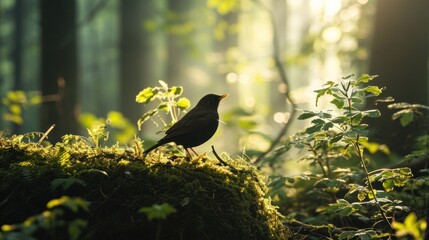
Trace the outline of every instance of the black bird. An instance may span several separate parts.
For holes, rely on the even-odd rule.
[[[220,95],[212,94],[208,94],[201,99],[194,108],[190,110],[187,114],[166,131],[166,135],[157,142],[156,144],[145,151],[143,155],[147,155],[151,151],[164,144],[174,142],[178,145],[182,145],[185,149],[189,157],[190,155],[188,148],[190,148],[197,156],[198,154],[191,148],[201,145],[210,139],[214,134],[218,128],[219,116],[217,109],[221,100],[229,95],[227,94]]]

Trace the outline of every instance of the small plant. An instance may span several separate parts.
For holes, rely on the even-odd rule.
[[[131,142],[134,138],[136,131],[136,127],[128,119],[124,117],[122,113],[115,111],[110,111],[105,118],[98,118],[93,114],[89,113],[85,113],[81,114],[80,119],[80,123],[84,128],[88,129],[88,132],[92,132],[96,129],[102,126],[108,128],[110,134],[109,135],[111,140],[110,143],[115,142],[123,143],[127,143]]]
[[[277,193],[275,197],[283,198],[287,201],[293,201],[298,206],[290,206],[298,208],[296,212],[289,210],[289,217],[311,224],[319,225],[334,224],[339,239],[350,239],[350,235],[359,239],[380,238],[393,234],[392,220],[395,215],[410,209],[391,194],[396,189],[405,186],[413,175],[409,168],[387,168],[371,170],[371,159],[368,153],[379,150],[383,150],[382,145],[371,143],[368,139],[368,125],[362,122],[367,117],[380,117],[380,112],[376,109],[362,110],[366,99],[382,94],[382,88],[368,84],[377,77],[365,74],[355,79],[350,76],[344,78],[339,82],[328,81],[323,88],[316,90],[316,107],[321,97],[330,96],[330,102],[335,108],[328,110],[303,110],[297,119],[304,120],[311,120],[310,126],[302,132],[295,135],[288,143],[310,153],[302,159],[310,162],[310,166],[314,166],[314,172],[308,172],[296,177],[279,177],[273,178],[272,186],[279,186],[283,184],[294,189],[295,195]],[[291,197],[295,199],[286,200]]]
[[[172,206],[168,203],[164,203],[162,204],[154,204],[150,207],[143,207],[139,209],[139,213],[142,213],[146,215],[148,220],[150,221],[155,220],[157,221],[157,227],[156,232],[155,239],[160,239],[162,226],[161,224],[161,220],[164,220],[170,215],[177,212],[177,210]]]
[[[183,92],[183,87],[177,86],[169,87],[163,80],[159,80],[160,87],[150,87],[146,88],[137,94],[136,98],[136,102],[145,104],[146,105],[158,99],[159,103],[157,107],[146,112],[142,116],[137,123],[139,131],[141,129],[141,125],[147,120],[151,119],[154,124],[158,125],[158,123],[153,120],[153,116],[157,115],[164,126],[164,129],[167,129],[171,126],[177,121],[181,111],[185,110],[190,107],[190,101],[184,97],[180,97]],[[166,121],[160,116],[160,112],[165,112],[168,117],[169,115],[170,121]]]
[[[10,240],[21,239],[40,239],[44,238],[55,239],[70,239],[75,240],[79,239],[81,232],[87,225],[87,221],[77,217],[70,220],[64,220],[67,211],[77,215],[80,211],[89,212],[89,202],[80,198],[72,198],[67,196],[63,196],[57,199],[53,199],[47,203],[47,210],[43,211],[41,214],[30,217],[20,224],[5,224],[1,226],[0,239]]]
[[[165,203],[161,204],[154,204],[150,207],[144,207],[139,210],[140,213],[144,213],[147,217],[149,221],[151,221],[155,219],[157,220],[162,219],[166,219],[168,215],[169,215],[176,212],[176,209],[169,204],[168,203]]]

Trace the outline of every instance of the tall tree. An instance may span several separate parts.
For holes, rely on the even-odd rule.
[[[375,20],[375,25],[370,62],[370,73],[380,75],[381,86],[386,86],[386,93],[395,98],[396,102],[406,101],[412,103],[428,104],[428,64],[429,42],[428,38],[429,34],[429,1],[425,0],[414,0],[410,1],[394,0],[379,0],[377,3],[377,10]],[[387,143],[390,148],[399,153],[404,151],[404,146],[410,145],[411,139],[402,137],[411,131],[415,132],[415,129],[402,129],[397,122],[391,122],[389,114],[384,114],[380,119],[374,120],[377,128],[376,136],[379,141]]]
[[[14,68],[13,72],[14,78],[14,90],[23,90],[22,71],[23,63],[22,65],[23,59],[22,49],[23,45],[23,23],[24,17],[23,19],[24,13],[23,15],[25,5],[24,5],[22,0],[15,0],[14,19],[15,23],[14,40],[14,51],[13,55],[14,63]],[[13,132],[18,133],[20,129],[20,125],[13,123]]]
[[[42,60],[41,73],[41,85],[42,95],[46,96],[59,94],[56,103],[48,102],[42,105],[41,123],[43,129],[48,129],[53,123],[57,126],[49,135],[51,142],[59,141],[62,135],[68,133],[77,134],[79,129],[78,120],[79,109],[78,98],[78,70],[77,66],[76,9],[76,0],[40,0],[41,22],[41,56]]]
[[[192,36],[185,36],[182,34],[177,33],[171,30],[167,35],[167,54],[168,56],[166,64],[166,81],[172,84],[179,85],[184,85],[185,81],[184,76],[184,70],[187,63],[187,50],[185,46],[185,38],[192,38]],[[169,12],[173,13],[174,22],[169,23],[172,24],[176,24],[179,29],[181,24],[184,22],[189,21],[189,16],[186,15],[186,11],[192,8],[193,4],[191,0],[168,0],[167,7]]]
[[[145,45],[149,42],[150,35],[144,35],[143,26],[143,17],[148,15],[150,11],[153,7],[154,1],[128,0],[126,1],[120,1],[120,86],[120,108],[125,117],[129,118],[132,122],[136,122],[142,114],[142,111],[138,111],[138,105],[135,101],[135,97],[142,88],[143,90],[145,81],[150,78],[151,68],[150,55],[151,50],[150,45]]]

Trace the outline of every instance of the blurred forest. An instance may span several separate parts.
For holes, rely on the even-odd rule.
[[[380,86],[386,87],[385,94],[399,100],[428,105],[429,0],[373,0],[169,0],[147,1],[135,0],[1,0],[0,5],[0,94],[2,99],[0,128],[14,134],[36,131],[44,132],[54,123],[55,127],[48,139],[54,143],[67,133],[85,135],[88,128],[98,121],[110,121],[111,141],[125,144],[136,135],[150,143],[162,136],[154,134],[161,129],[150,122],[144,123],[142,131],[138,132],[136,122],[147,109],[135,102],[135,96],[144,88],[158,86],[158,80],[163,80],[171,86],[184,86],[184,95],[191,100],[192,106],[206,93],[229,93],[230,97],[221,103],[219,111],[223,122],[214,138],[200,148],[200,152],[209,151],[209,145],[215,145],[219,150],[234,153],[263,153],[280,139],[303,128],[303,123],[294,122],[296,108],[313,108],[315,99],[314,90],[324,82],[352,74],[367,73],[380,75]],[[391,116],[385,106],[382,118],[372,121],[374,139],[384,142],[395,152],[404,152],[410,140],[405,137],[407,128],[402,129],[390,120]]]
[[[0,7],[0,207],[0,238],[17,239],[21,236],[50,234],[55,238],[55,228],[69,226],[70,239],[97,239],[94,234],[116,233],[120,236],[141,236],[142,226],[151,230],[155,240],[167,236],[180,236],[190,230],[189,236],[204,236],[208,239],[224,238],[225,225],[239,239],[251,239],[235,230],[245,230],[256,239],[270,239],[255,234],[253,230],[268,229],[261,235],[284,240],[286,235],[294,239],[427,239],[429,214],[429,0],[123,0],[0,0]],[[185,157],[179,148],[165,146],[148,154],[147,148],[162,136],[163,129],[186,111],[190,100],[192,109],[200,98],[209,93],[230,95],[218,105],[221,123],[214,137],[196,149],[198,153],[210,152],[208,156]],[[89,218],[63,220],[54,214],[58,205],[81,204]],[[223,222],[241,223],[251,215],[268,228],[245,224],[238,227]],[[152,214],[167,211],[151,224]],[[153,93],[154,88],[160,98],[144,96],[143,92]],[[237,214],[236,202],[240,205],[244,215]],[[201,214],[200,205],[211,214]],[[172,227],[161,229],[161,223]]]

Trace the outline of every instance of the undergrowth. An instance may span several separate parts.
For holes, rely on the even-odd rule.
[[[369,125],[365,123],[365,118],[375,118],[381,115],[379,109],[365,109],[365,103],[370,98],[379,96],[383,89],[370,84],[377,77],[365,74],[355,79],[352,75],[336,82],[330,81],[316,91],[316,107],[322,98],[328,97],[332,108],[309,110],[303,110],[297,119],[310,121],[309,126],[304,130],[292,136],[277,152],[287,152],[291,149],[300,149],[304,156],[299,160],[309,162],[309,170],[297,176],[283,176],[275,167],[281,167],[282,162],[281,158],[270,160],[275,173],[270,184],[270,194],[295,230],[309,239],[392,239],[396,237],[403,239],[410,237],[414,239],[423,240],[425,236],[429,194],[426,189],[429,184],[429,177],[427,173],[428,145],[415,153],[427,165],[422,169],[412,169],[403,164],[392,162],[393,167],[383,166],[379,160],[390,156],[388,146],[370,141]],[[421,116],[422,105],[401,103],[388,105],[394,109],[400,109],[393,115],[393,119],[401,119],[402,124],[412,122],[414,116]],[[379,102],[390,102],[392,98],[387,98]],[[424,141],[429,139],[425,136]]]
[[[282,223],[282,217],[266,196],[268,190],[258,170],[242,159],[228,159],[229,166],[223,165],[217,160],[205,156],[192,159],[162,155],[152,158],[143,158],[141,141],[136,139],[133,147],[125,148],[117,146],[109,147],[101,147],[103,134],[93,132],[88,139],[73,135],[67,135],[57,144],[43,146],[34,142],[32,134],[7,137],[2,137],[0,144],[0,213],[1,239],[222,239],[226,236],[230,239],[288,239],[287,230]]]
[[[64,135],[61,142],[52,145],[45,140],[49,132],[8,136],[0,135],[0,239],[258,239],[407,239],[424,240],[426,235],[429,200],[429,131],[416,136],[416,149],[402,158],[393,157],[388,147],[371,141],[370,128],[365,122],[366,118],[378,118],[382,113],[377,109],[366,109],[365,104],[369,98],[378,97],[384,90],[371,84],[376,77],[365,74],[357,78],[349,76],[337,81],[330,81],[316,91],[316,108],[320,100],[328,97],[331,108],[311,110],[303,109],[298,119],[310,122],[308,127],[290,137],[282,146],[269,154],[256,166],[242,158],[232,159],[224,154],[225,161],[213,150],[214,158],[204,156],[188,159],[179,154],[177,148],[162,147],[158,154],[144,157],[143,141],[136,137],[125,148],[119,145],[105,146],[109,133],[106,126],[102,121],[93,128],[88,128],[88,136]],[[160,87],[146,88],[135,98],[138,103],[149,104],[157,100],[160,104],[140,117],[137,127],[149,120],[165,130],[177,121],[179,114],[190,106],[189,100],[181,96],[183,89],[177,86],[170,87],[160,80]],[[396,111],[391,118],[404,126],[417,122],[428,128],[427,114],[428,106],[408,103],[391,103],[392,97],[375,101],[389,103],[388,107]],[[285,158],[291,149],[299,149],[303,157],[299,160],[308,162],[307,170],[296,176],[282,176]],[[268,165],[272,173],[266,186],[265,179],[257,168]]]

